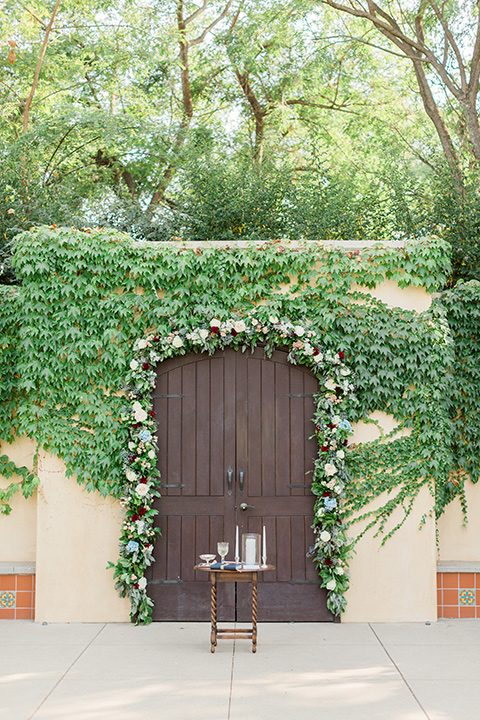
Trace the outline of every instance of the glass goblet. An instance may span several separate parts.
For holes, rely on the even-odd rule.
[[[218,554],[219,554],[221,558],[221,562],[223,563],[225,562],[225,558],[229,550],[229,543],[224,541],[220,541],[222,542],[218,542],[217,547]]]

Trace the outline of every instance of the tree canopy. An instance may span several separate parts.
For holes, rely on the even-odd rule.
[[[402,237],[427,231],[446,232],[455,250],[461,247],[457,272],[475,272],[477,205],[476,181],[480,156],[480,134],[476,107],[480,66],[480,36],[477,3],[460,1],[439,5],[433,0],[382,1],[358,0],[164,0],[123,1],[115,5],[91,0],[39,0],[26,4],[5,0],[0,3],[3,45],[0,86],[0,149],[3,170],[0,182],[4,278],[8,278],[9,243],[19,230],[40,223],[87,225],[105,224],[129,230],[137,238],[163,240],[176,235],[201,240],[211,237],[300,236],[309,238]]]

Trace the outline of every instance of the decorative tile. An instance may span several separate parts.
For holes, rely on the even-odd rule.
[[[460,606],[474,606],[476,602],[476,594],[475,590],[469,589],[463,589],[459,591],[459,602]]]
[[[0,591],[0,608],[14,608],[15,606],[16,595],[15,592],[4,591]]]

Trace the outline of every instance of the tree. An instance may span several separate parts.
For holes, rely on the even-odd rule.
[[[434,0],[417,0],[413,3],[400,3],[387,0],[378,3],[373,0],[350,0],[346,3],[335,0],[321,0],[330,7],[363,21],[372,27],[389,42],[383,47],[386,52],[397,52],[410,61],[413,67],[419,92],[427,115],[435,127],[446,159],[460,181],[463,155],[472,163],[480,169],[480,128],[477,110],[480,70],[480,24],[478,14],[478,2],[461,0],[438,3]],[[443,91],[444,99],[439,96],[438,87]],[[375,42],[362,39],[362,42]]]

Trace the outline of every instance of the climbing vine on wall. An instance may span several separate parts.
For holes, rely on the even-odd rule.
[[[419,489],[426,485],[436,494],[437,513],[451,497],[452,431],[450,398],[452,349],[441,305],[423,314],[390,307],[362,292],[390,278],[401,287],[420,286],[431,292],[444,285],[448,269],[448,250],[440,239],[424,239],[398,246],[353,250],[319,244],[267,242],[240,247],[134,243],[129,237],[112,231],[39,228],[18,236],[15,265],[23,284],[16,290],[3,293],[0,320],[4,334],[0,355],[2,375],[0,418],[1,439],[8,443],[15,434],[25,434],[65,461],[68,473],[89,489],[121,498],[125,475],[123,448],[127,447],[130,433],[121,418],[133,342],[154,330],[163,337],[171,331],[173,317],[178,328],[199,325],[207,318],[225,318],[248,314],[261,303],[278,317],[305,318],[321,333],[322,352],[344,352],[345,361],[356,375],[358,404],[349,419],[370,421],[375,409],[394,416],[400,436],[384,437],[348,451],[349,479],[345,490],[350,511],[360,513],[369,500],[389,490],[389,500],[367,520],[387,536],[393,528],[388,523],[394,509],[400,507],[406,515]]]

